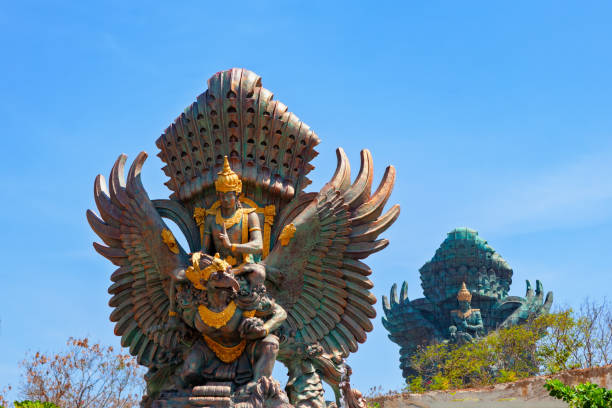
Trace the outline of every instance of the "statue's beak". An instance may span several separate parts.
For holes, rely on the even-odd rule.
[[[237,292],[239,289],[239,285],[236,279],[229,273],[222,271],[218,271],[211,275],[209,278],[210,283],[216,288],[230,288]]]

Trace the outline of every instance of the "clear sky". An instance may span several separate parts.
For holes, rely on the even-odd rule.
[[[369,258],[379,314],[367,342],[349,360],[354,370],[353,382],[362,392],[375,385],[398,389],[402,383],[397,346],[390,342],[380,322],[381,298],[395,282],[408,281],[410,298],[422,297],[417,269],[430,258],[452,228],[465,225],[477,230],[514,268],[513,295],[524,295],[524,279],[542,279],[545,290],[553,290],[556,304],[576,305],[587,296],[599,299],[610,292],[612,213],[612,24],[612,3],[605,1],[403,1],[399,2],[273,1],[244,2],[33,1],[4,1],[0,10],[0,121],[2,129],[0,172],[0,288],[0,386],[19,383],[18,362],[27,350],[59,351],[69,336],[89,336],[106,344],[118,345],[109,317],[107,286],[114,267],[91,248],[95,237],[85,220],[85,210],[93,207],[93,179],[99,172],[107,175],[116,157],[123,152],[132,160],[141,149],[151,154],[142,177],[152,199],[168,197],[154,142],[166,126],[206,88],[206,80],[215,72],[233,67],[249,68],[263,77],[263,85],[317,132],[321,139],[311,191],[319,189],[334,173],[336,147],[342,145],[357,170],[360,148],[371,149],[378,180],[389,163],[397,167],[397,181],[390,204],[400,203],[402,212],[397,222],[383,235],[392,241],[388,249]]]

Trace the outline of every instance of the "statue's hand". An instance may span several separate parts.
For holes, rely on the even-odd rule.
[[[228,249],[231,248],[232,244],[227,233],[225,225],[222,225],[223,229],[217,236],[224,248]]]
[[[264,327],[264,323],[261,319],[254,317],[250,318],[247,318],[243,320],[238,329],[241,336],[249,340],[253,340],[265,337],[267,335],[267,331]]]

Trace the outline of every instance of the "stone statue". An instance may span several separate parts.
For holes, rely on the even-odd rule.
[[[119,267],[111,276],[111,318],[123,346],[146,368],[147,393],[142,399],[141,408],[228,407],[250,408],[291,406],[324,408],[323,381],[331,385],[336,395],[337,407],[365,408],[362,394],[350,387],[351,370],[344,360],[367,338],[375,314],[369,267],[360,260],[388,245],[387,239],[376,240],[399,216],[399,205],[382,214],[394,184],[395,170],[389,165],[378,189],[372,194],[372,158],[367,150],[362,151],[360,172],[352,183],[349,163],[342,149],[337,149],[338,165],[333,178],[318,192],[305,192],[319,137],[264,88],[258,75],[243,69],[233,69],[215,74],[208,82],[208,89],[167,128],[157,141],[171,193],[170,199],[151,200],[140,181],[140,173],[147,154],[140,153],[124,178],[125,155],[121,155],[112,169],[108,186],[100,174],[94,184],[94,196],[100,215],[88,210],[87,219],[104,244],[94,243],[95,250]],[[288,366],[289,379],[284,391],[270,375],[277,360]],[[187,242],[186,249],[178,242],[165,220],[174,222]]]
[[[422,286],[425,297],[410,301],[408,297],[408,287],[405,281],[398,297],[396,284],[391,288],[390,299],[383,296],[383,307],[385,314],[382,320],[391,340],[400,346],[400,366],[406,379],[413,375],[410,360],[418,347],[437,342],[454,342],[458,344],[475,341],[493,330],[525,323],[528,319],[549,312],[554,297],[550,292],[544,297],[542,285],[538,280],[535,294],[528,280],[526,297],[508,296],[513,272],[507,262],[474,230],[467,228],[457,228],[450,232],[431,260],[420,268]]]
[[[451,320],[453,325],[449,326],[449,336],[451,340],[460,343],[472,342],[482,334],[484,328],[482,318],[479,309],[473,309],[470,304],[472,295],[467,289],[464,281],[457,295],[459,309],[451,310]]]
[[[253,263],[260,261],[263,247],[261,229],[258,217],[253,208],[242,208],[238,199],[242,189],[242,183],[237,174],[231,169],[226,155],[224,159],[223,169],[218,175],[215,185],[218,201],[222,204],[215,210],[207,214],[205,221],[203,251],[209,254],[220,253],[222,257],[234,265],[240,262]]]
[[[192,256],[194,264],[187,272],[181,271],[173,278],[178,282],[198,284],[204,287],[204,297],[198,307],[197,313],[186,314],[185,317],[193,317],[193,321],[187,323],[203,335],[204,342],[198,342],[189,351],[177,374],[177,379],[182,388],[199,385],[208,381],[231,380],[238,385],[246,384],[247,390],[255,386],[259,378],[271,376],[278,349],[278,338],[270,333],[278,329],[286,318],[285,310],[270,299],[265,302],[252,297],[250,292],[241,291],[240,286],[229,264],[221,259],[218,254],[213,258],[196,253]],[[259,264],[252,267],[263,269]]]

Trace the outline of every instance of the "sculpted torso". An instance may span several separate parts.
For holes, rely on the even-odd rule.
[[[258,216],[255,212],[251,212],[244,217],[240,217],[240,221],[226,229],[217,223],[216,215],[207,215],[205,222],[205,231],[203,251],[211,255],[218,252],[222,258],[226,258],[230,256],[234,257],[239,264],[243,262],[243,254],[261,254],[262,242],[260,225]],[[234,215],[238,209],[228,211],[227,214]],[[247,221],[246,232],[246,237],[242,237],[246,229],[242,222]]]
[[[242,310],[237,307],[235,312],[230,320],[223,326],[218,329],[208,325],[203,321],[198,313],[196,314],[194,323],[197,330],[202,333],[208,336],[219,343],[229,346],[239,343],[242,339],[238,329],[243,320],[247,318]]]
[[[477,328],[472,326],[478,326],[478,327],[482,324],[482,320],[479,309],[471,309],[466,313],[464,314],[457,310],[452,311],[452,318],[453,322],[459,330],[463,329],[467,329],[476,330]]]

